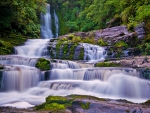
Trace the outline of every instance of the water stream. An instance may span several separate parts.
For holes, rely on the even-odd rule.
[[[1,88],[0,97],[0,106],[10,106],[20,108],[28,108],[45,102],[45,98],[50,95],[59,95],[63,96],[71,94],[91,95],[102,98],[121,99],[126,99],[133,102],[143,102],[150,99],[150,81],[139,78],[139,74],[136,69],[128,68],[94,68],[92,64],[62,60],[57,60],[57,62],[51,63],[53,69],[42,73],[39,69],[35,68],[35,64],[38,58],[43,57],[49,58],[49,53],[47,49],[47,46],[49,42],[49,38],[52,38],[53,35],[51,31],[50,7],[51,6],[47,5],[47,10],[46,14],[42,16],[43,22],[41,26],[41,35],[43,39],[29,39],[24,45],[15,47],[16,54],[14,55],[0,56],[0,64],[6,65],[6,71],[4,71],[2,76],[0,80],[0,90]],[[88,60],[90,62],[95,62],[104,60],[107,54],[103,48],[95,45],[89,44],[82,44],[84,47],[84,60]],[[55,22],[57,23],[57,18]]]

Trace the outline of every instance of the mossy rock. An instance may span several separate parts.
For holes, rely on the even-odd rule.
[[[70,99],[69,99],[65,97],[59,96],[49,96],[46,98],[46,102],[42,104],[35,107],[36,110],[46,110],[57,111],[61,112],[65,111],[66,108],[72,105],[72,101],[74,100]]]
[[[83,102],[80,102],[80,105],[82,109],[88,110],[90,107],[90,102],[85,102],[87,103]]]
[[[50,61],[44,58],[39,58],[37,62],[36,63],[35,67],[36,67],[43,71],[50,70]]]
[[[109,62],[99,62],[95,64],[95,67],[120,67],[121,65],[119,63]]]
[[[108,46],[108,42],[106,42],[101,38],[100,38],[97,43],[99,46]]]
[[[74,94],[67,96],[70,97],[74,99],[74,100],[77,99],[84,99],[95,100],[102,101],[106,101],[108,99],[100,98],[88,95],[77,95]]]
[[[127,43],[123,41],[119,41],[115,43],[114,46],[118,48],[125,47],[123,48],[128,48],[129,47]]]

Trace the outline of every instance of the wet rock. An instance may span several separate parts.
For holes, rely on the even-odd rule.
[[[125,67],[140,68],[150,68],[150,56],[135,56],[137,57],[133,57],[123,58],[119,60],[113,61],[110,62],[116,62],[120,64],[121,66]]]
[[[4,66],[2,65],[0,65],[0,70],[4,69]]]
[[[79,59],[79,54],[80,56],[81,51],[83,48],[83,46],[82,45],[78,45],[75,50],[74,54],[74,58],[75,60]]]
[[[139,39],[143,39],[145,35],[145,31],[144,28],[145,24],[143,23],[139,24],[139,25],[135,27],[135,30],[137,34]]]

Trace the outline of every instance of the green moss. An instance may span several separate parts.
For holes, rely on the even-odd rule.
[[[106,42],[101,38],[100,38],[97,43],[99,46],[107,46],[109,44]]]
[[[60,49],[64,41],[63,41],[59,39],[57,42],[56,47],[56,56],[55,57],[56,59],[60,57],[59,56]]]
[[[119,41],[115,43],[114,46],[117,47],[123,47],[128,48],[129,47],[128,44],[123,41]]]
[[[90,107],[90,102],[85,103],[81,102],[80,103],[81,108],[86,109],[84,110],[88,110]]]
[[[106,101],[106,99],[94,97],[95,96],[85,95],[76,95],[72,94],[72,95],[67,96],[70,97],[74,99],[74,100],[77,99],[84,99],[95,100],[102,101]]]
[[[121,65],[117,63],[111,62],[99,62],[95,64],[95,67],[120,67]]]
[[[83,39],[82,38],[83,43],[97,44],[96,43],[94,39],[94,37],[90,38],[88,37]]]
[[[79,59],[77,60],[84,60],[84,49],[83,47],[80,51]]]
[[[36,67],[43,71],[48,70],[50,70],[50,61],[43,58],[39,58],[37,62],[36,63],[35,67]]]
[[[46,98],[46,102],[40,105],[35,107],[36,110],[49,110],[53,111],[64,110],[68,107],[72,105],[72,101],[74,101],[65,97],[57,96],[50,96]]]
[[[0,55],[12,54],[14,51],[13,47],[16,46],[21,45],[30,37],[21,36],[23,35],[12,33],[7,31],[1,32],[0,30]]]

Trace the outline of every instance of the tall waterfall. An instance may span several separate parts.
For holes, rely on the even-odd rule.
[[[59,27],[59,22],[58,17],[54,8],[54,12],[51,17],[50,5],[48,3],[46,6],[46,14],[43,14],[42,12],[41,17],[41,22],[42,20],[41,27],[41,38],[45,38],[43,39],[50,38],[57,38],[58,37]],[[55,27],[55,31],[53,30],[52,29],[52,24],[53,22],[55,26],[53,27]]]
[[[15,47],[16,55],[6,55],[0,56],[0,64],[6,65],[2,73],[0,70],[0,86],[1,90],[0,95],[0,106],[10,106],[24,108],[32,107],[40,104],[44,102],[46,97],[50,95],[65,96],[70,94],[74,94],[89,95],[96,96],[101,98],[122,99],[126,99],[135,102],[144,102],[150,98],[150,81],[146,80],[140,78],[139,73],[136,69],[128,68],[121,68],[117,67],[111,68],[98,68],[94,67],[93,62],[101,61],[104,60],[107,54],[104,48],[99,46],[85,43],[81,44],[84,48],[84,60],[88,61],[92,63],[86,63],[79,61],[78,62],[62,60],[54,60],[51,64],[51,70],[45,71],[41,71],[35,67],[36,62],[38,58],[45,57],[47,58],[49,55],[48,46],[50,38],[53,38],[54,36],[58,37],[59,26],[58,23],[58,17],[54,9],[54,21],[56,29],[56,34],[53,34],[51,28],[51,20],[52,22],[50,11],[50,5],[46,4],[46,14],[41,14],[41,39],[28,39],[24,45]]]
[[[41,22],[42,20],[41,27],[41,38],[45,38],[43,39],[49,38],[53,38],[53,34],[51,28],[51,24],[52,26],[51,22],[51,18],[50,9],[50,5],[48,4],[46,4],[46,14],[41,14]]]
[[[59,22],[58,17],[54,8],[54,14],[55,26],[55,37],[58,37],[59,27]]]

